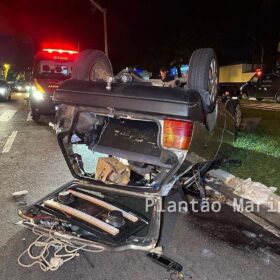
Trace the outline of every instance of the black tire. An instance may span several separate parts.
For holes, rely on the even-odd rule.
[[[248,100],[249,98],[248,94],[244,92],[243,94],[242,92],[241,98],[244,100]]]
[[[8,100],[11,101],[11,94],[12,94],[10,89],[8,96]]]
[[[32,120],[37,121],[40,119],[40,114],[37,112],[32,110],[31,113]]]
[[[233,99],[226,101],[226,109],[231,113],[234,118],[236,126],[236,128],[239,128],[241,124],[242,115],[241,111],[241,107],[238,101],[239,100],[231,100]]]
[[[279,93],[276,97],[276,103],[280,103],[280,95]]]
[[[262,98],[256,98],[257,101],[262,101],[264,99]]]
[[[80,80],[92,81],[105,80],[109,77],[113,76],[113,72],[111,63],[107,56],[101,51],[97,50],[89,49],[82,51],[74,62],[73,67],[72,74],[72,78]]]
[[[194,89],[200,91],[201,96],[203,100],[204,109],[206,113],[211,113],[215,109],[217,96],[218,92],[218,64],[216,55],[213,49],[209,48],[201,48],[203,49],[198,49],[194,51],[190,59],[189,66],[188,84],[188,88]]]

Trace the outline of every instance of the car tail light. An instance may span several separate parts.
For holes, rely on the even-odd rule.
[[[192,137],[193,123],[189,121],[183,121],[170,119],[166,119],[165,121],[164,119],[163,132],[163,146],[166,148],[171,148],[183,150],[188,150],[191,140]]]

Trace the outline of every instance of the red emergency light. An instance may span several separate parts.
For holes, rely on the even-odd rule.
[[[258,77],[262,75],[262,70],[258,68],[257,70],[256,68],[256,74]]]
[[[57,49],[48,48],[44,48],[43,51],[50,53],[54,53],[56,52],[60,54],[64,53],[73,54],[77,54],[78,52],[74,50]]]
[[[54,48],[43,48],[42,50],[38,52],[35,56],[35,59],[39,60],[48,59],[46,60],[65,61],[74,61],[77,55],[78,55],[78,51],[68,48],[70,49]]]

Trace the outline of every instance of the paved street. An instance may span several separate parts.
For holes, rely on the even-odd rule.
[[[275,102],[274,100],[272,101],[265,101],[261,102],[253,99],[251,100],[241,100],[241,107],[246,108],[262,110],[276,111],[280,111],[280,104]]]
[[[14,94],[10,103],[0,103],[0,208],[1,217],[0,222],[1,237],[0,242],[0,280],[15,280],[26,279],[31,280],[60,279],[75,280],[79,279],[90,280],[103,280],[107,279],[122,280],[132,280],[141,279],[154,280],[169,279],[170,274],[161,267],[151,262],[143,252],[128,251],[121,253],[110,253],[106,252],[98,254],[84,253],[72,261],[66,263],[62,268],[55,272],[43,272],[36,266],[24,269],[17,264],[17,258],[35,238],[31,233],[14,224],[19,220],[16,214],[16,203],[12,201],[11,194],[15,191],[28,189],[28,202],[38,199],[71,179],[71,175],[67,168],[56,141],[55,132],[47,125],[51,118],[45,118],[38,123],[32,122],[24,94]],[[165,215],[163,221],[162,235],[160,243],[164,248],[166,255],[182,264],[184,268],[185,279],[206,280],[269,279],[274,280],[279,279],[280,256],[280,241],[239,214],[232,213],[230,208],[226,206],[220,214],[182,214],[170,213]],[[178,199],[176,193],[171,199]]]

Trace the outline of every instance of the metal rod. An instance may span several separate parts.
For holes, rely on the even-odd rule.
[[[105,53],[108,58],[108,44],[107,29],[107,11],[108,10],[104,9],[103,17],[104,21],[104,41]]]
[[[100,4],[93,0],[90,0],[90,2],[102,13],[104,13],[105,12],[106,14],[106,10],[102,8]]]

